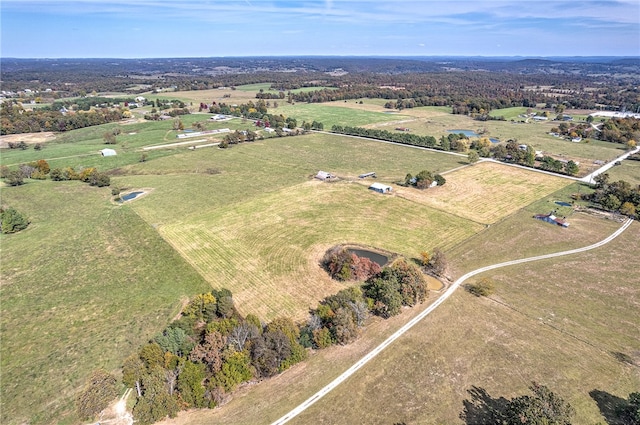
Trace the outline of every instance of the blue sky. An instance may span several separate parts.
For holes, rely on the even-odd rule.
[[[63,0],[1,0],[1,57],[50,58],[106,57],[116,58],[319,55],[468,56],[640,56],[640,0],[595,1],[499,0],[490,1],[388,0],[311,0],[289,1],[267,0]]]

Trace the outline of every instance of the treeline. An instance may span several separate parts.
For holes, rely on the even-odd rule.
[[[65,131],[119,121],[124,117],[124,110],[117,108],[109,108],[93,109],[89,111],[80,111],[76,113],[65,113],[55,110],[50,110],[42,108],[35,108],[32,110],[26,110],[16,102],[10,101],[6,101],[1,104],[0,109],[0,135],[48,131]]]
[[[72,167],[58,168],[51,169],[47,161],[43,159],[20,165],[13,170],[6,166],[0,166],[0,178],[4,180],[9,186],[19,186],[24,184],[24,179],[43,180],[50,179],[53,181],[59,181],[78,180],[93,186],[101,187],[110,186],[110,176],[106,173],[100,172],[94,167],[89,167],[83,168],[77,171]]]
[[[391,132],[387,130],[369,129],[361,127],[356,127],[335,125],[330,129],[333,133],[364,137],[388,141],[405,144],[430,148],[443,148],[440,146],[438,147],[436,138],[432,136],[422,136],[405,132]]]

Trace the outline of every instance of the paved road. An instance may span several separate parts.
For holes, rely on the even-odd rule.
[[[330,383],[297,407],[273,423],[272,425],[282,425],[294,418],[339,385],[362,367],[435,309],[453,294],[462,283],[471,277],[484,272],[495,269],[508,266],[578,253],[594,249],[605,245],[625,231],[631,224],[633,220],[629,219],[615,232],[601,241],[586,247],[555,253],[504,262],[480,268],[470,272],[457,279],[435,302],[393,334],[386,340],[344,372]]]

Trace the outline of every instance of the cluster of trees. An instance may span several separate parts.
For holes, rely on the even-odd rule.
[[[425,189],[431,187],[434,182],[435,182],[437,186],[441,186],[445,184],[446,180],[443,176],[439,174],[435,174],[430,171],[426,170],[422,170],[416,176],[412,176],[409,172],[405,177],[405,179],[402,185],[407,186],[411,186],[415,187],[419,189]]]
[[[610,182],[610,177],[608,173],[604,173],[595,177],[595,191],[590,195],[583,194],[582,197],[591,201],[610,211],[617,211],[630,217],[636,217],[640,208],[640,185],[634,187],[626,181],[622,180],[615,182]]]
[[[231,293],[225,289],[196,296],[183,310],[180,317],[154,338],[125,360],[122,371],[124,385],[136,389],[137,399],[132,413],[140,424],[149,424],[168,416],[174,417],[179,410],[195,407],[215,407],[242,383],[250,380],[270,377],[305,359],[307,352],[299,342],[300,334],[299,328],[289,318],[277,318],[264,326],[256,316],[242,317],[235,308]]]
[[[335,246],[326,252],[321,262],[323,267],[333,279],[344,281],[354,280],[361,281],[366,280],[372,276],[378,274],[381,270],[380,266],[376,263],[365,257],[361,257],[350,251],[346,248],[341,246]]]
[[[398,314],[403,305],[412,306],[425,300],[429,291],[420,267],[401,259],[382,269],[367,263],[366,259],[346,255],[340,248],[330,250],[325,257],[327,265],[336,266],[340,262],[360,277],[367,277],[363,284],[343,290],[322,300],[316,309],[312,309],[306,323],[298,325],[288,318],[277,318],[265,325],[254,315],[242,317],[235,308],[232,295],[227,289],[198,295],[184,307],[179,318],[125,360],[122,370],[124,385],[135,389],[137,397],[133,412],[136,420],[142,424],[148,424],[167,417],[174,417],[179,410],[195,407],[214,407],[222,402],[243,382],[274,376],[307,357],[307,348],[321,349],[334,344],[347,344],[356,339],[370,314],[388,317]]]
[[[391,132],[386,130],[370,129],[360,127],[356,127],[335,125],[330,129],[334,133],[349,135],[366,137],[398,143],[431,148],[443,148],[436,146],[437,140],[432,136],[422,136],[405,132]]]
[[[104,187],[110,185],[110,177],[107,173],[99,172],[95,167],[87,167],[77,171],[72,167],[50,169],[48,162],[43,159],[25,164],[21,164],[16,170],[11,170],[6,166],[0,167],[0,178],[4,179],[7,184],[11,186],[19,186],[23,184],[25,178],[40,180],[44,180],[48,178],[55,181],[78,180],[87,183],[92,186]]]
[[[257,133],[251,130],[240,131],[239,129],[234,132],[225,135],[219,145],[220,148],[227,148],[231,145],[237,144],[245,142],[251,142],[255,141],[259,137]]]
[[[25,110],[20,103],[12,101],[5,101],[0,106],[0,135],[26,133],[48,131],[65,131],[113,122],[121,120],[124,116],[125,110],[120,108],[107,108],[93,109],[89,111],[80,111],[76,113],[65,113],[55,110],[49,110],[42,108],[35,108],[32,110]]]
[[[27,228],[30,222],[26,216],[18,211],[12,207],[0,207],[0,233],[7,234],[14,233],[18,232]]]

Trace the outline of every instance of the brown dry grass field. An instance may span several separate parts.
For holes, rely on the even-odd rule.
[[[569,185],[570,181],[562,178],[495,163],[483,162],[445,174],[446,185],[422,191],[411,188],[398,188],[397,195],[440,210],[484,224],[491,224],[502,219],[534,201]]]

